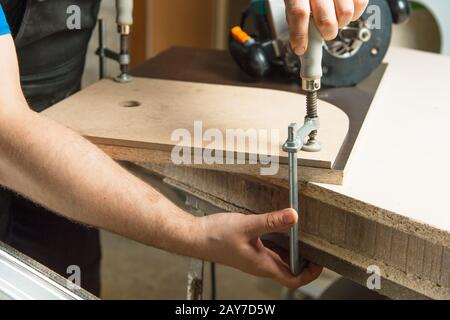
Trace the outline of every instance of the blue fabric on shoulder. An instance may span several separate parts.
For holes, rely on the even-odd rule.
[[[10,34],[10,29],[5,17],[2,6],[0,4],[0,35]]]

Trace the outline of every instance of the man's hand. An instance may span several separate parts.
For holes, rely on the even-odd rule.
[[[288,231],[293,224],[297,223],[298,217],[297,213],[291,209],[281,211],[260,215],[245,215],[233,213],[218,214],[200,218],[201,224],[201,233],[206,236],[199,248],[202,258],[233,267],[250,274],[273,279],[285,286],[293,289],[308,284],[319,276],[322,270],[320,266],[310,263],[305,271],[300,276],[292,276],[289,267],[283,260],[278,253],[264,246],[259,236],[271,233]]]
[[[308,45],[308,34],[310,15],[312,14],[316,25],[325,40],[332,40],[338,35],[338,29],[343,27],[356,20],[362,15],[368,4],[368,0],[285,0],[286,6],[286,14],[290,31],[290,38],[292,47],[297,55],[303,55]]]

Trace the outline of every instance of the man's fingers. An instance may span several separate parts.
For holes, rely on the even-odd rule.
[[[353,0],[334,0],[335,6],[336,15],[338,22],[339,29],[340,28],[342,28],[349,24],[352,20],[354,15],[354,4]]]
[[[368,0],[285,0],[286,6],[286,14],[289,27],[291,44],[292,48],[297,55],[303,55],[308,47],[308,34],[310,17],[311,11],[316,25],[322,36],[325,40],[332,40],[338,35],[338,29],[343,27],[356,20],[363,14],[368,4]]]
[[[306,268],[300,276],[302,282],[301,286],[303,286],[315,280],[319,277],[323,270],[323,267],[311,262],[309,262]]]
[[[310,5],[309,0],[285,0],[286,6],[286,14],[289,26],[291,44],[292,48],[297,55],[303,55],[307,49],[308,43],[308,34],[310,15]]]
[[[311,2],[311,8],[313,13],[313,17],[317,27],[325,40],[331,40],[337,37],[338,29],[338,21],[337,21],[335,8],[333,0],[316,0]]]
[[[308,266],[301,274],[297,276],[293,276],[290,272],[287,276],[283,275],[283,279],[278,280],[282,283],[282,284],[288,288],[292,289],[296,289],[298,288],[306,285],[317,279],[320,275],[323,269],[322,267],[313,264],[311,268]]]
[[[289,250],[282,247],[270,241],[266,241],[262,240],[263,244],[264,245],[266,249],[271,251],[275,254],[279,256],[284,262],[288,263],[289,261],[289,257],[290,253]]]
[[[289,266],[282,260],[280,256],[271,250],[267,250],[267,259],[271,260],[265,264],[267,267],[267,272],[270,277],[278,282],[284,286],[294,289],[300,287],[302,284],[296,285],[300,282],[296,278],[290,271]]]
[[[297,223],[298,219],[298,214],[292,209],[286,209],[284,210],[265,214],[257,215],[252,215],[246,216],[246,222],[245,228],[249,237],[251,238],[258,237],[265,234],[279,232],[284,232]]]
[[[353,0],[354,4],[354,14],[352,20],[353,21],[355,21],[361,17],[361,16],[364,12],[368,4],[369,0]]]
[[[307,267],[299,276],[293,276],[287,264],[283,261],[279,255],[272,251],[268,250],[270,255],[274,262],[273,278],[288,288],[295,289],[308,284],[318,278],[321,273],[323,268],[313,263],[309,263]]]
[[[266,249],[269,255],[276,261],[277,265],[282,266],[287,270],[290,270],[290,268],[287,261],[289,260],[286,260],[278,253],[270,249]]]

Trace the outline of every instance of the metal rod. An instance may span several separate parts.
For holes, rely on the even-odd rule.
[[[104,23],[103,19],[99,19],[98,21],[99,29],[98,27],[99,47],[99,53],[98,51],[99,59],[99,77],[100,79],[104,79],[106,71],[105,51],[105,47],[104,38],[105,37],[104,30]]]
[[[320,125],[318,117],[310,118],[306,117],[303,127],[298,128],[298,125],[294,123],[290,124],[288,128],[288,138],[283,147],[283,151],[288,153],[289,186],[289,195],[290,207],[299,213],[299,203],[298,180],[298,158],[297,160],[298,151],[304,146],[303,142],[308,136],[312,132],[319,129]],[[299,252],[299,234],[298,223],[292,227],[290,231],[290,266],[292,274],[296,275],[300,274],[302,267]]]
[[[121,59],[119,59],[120,67],[122,75],[123,74],[128,74],[128,66],[130,62],[129,59],[129,36],[127,35],[121,35],[120,40],[120,55]],[[122,62],[122,57],[126,57],[124,62],[123,60]]]
[[[289,197],[290,203],[290,207],[297,212],[299,208],[298,203],[298,187],[297,164],[297,152],[289,152],[289,179],[290,193]],[[298,275],[300,273],[299,256],[299,247],[298,243],[299,239],[298,224],[295,224],[290,231],[290,265],[291,271],[294,275]]]
[[[211,280],[211,300],[216,300],[217,293],[216,282],[217,281],[216,274],[216,264],[212,262],[211,262],[210,266]]]

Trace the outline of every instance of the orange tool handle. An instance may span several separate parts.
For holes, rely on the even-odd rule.
[[[252,39],[252,37],[247,34],[241,27],[237,26],[236,26],[231,29],[231,33],[234,39],[238,42],[242,44],[243,44]]]

